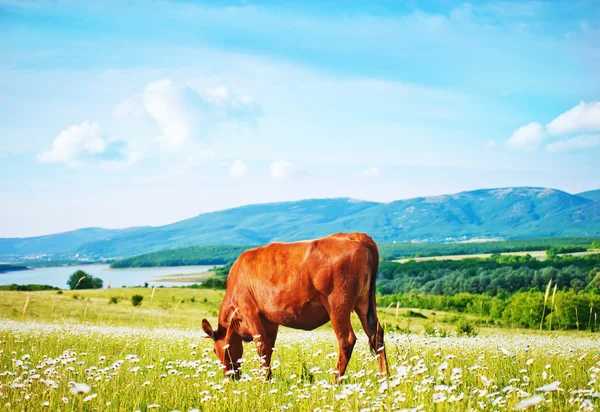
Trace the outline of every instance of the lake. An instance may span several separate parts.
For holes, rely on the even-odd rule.
[[[123,286],[142,286],[144,282],[148,282],[150,286],[154,285],[159,286],[183,286],[187,284],[199,282],[161,282],[151,280],[156,277],[178,274],[186,275],[206,272],[214,266],[186,266],[118,269],[110,269],[109,265],[105,264],[95,264],[93,265],[65,266],[36,268],[29,270],[4,273],[0,273],[0,285],[11,284],[44,284],[66,289],[69,276],[77,270],[82,270],[95,277],[103,279],[105,288],[110,280],[111,282],[111,287],[117,288]]]

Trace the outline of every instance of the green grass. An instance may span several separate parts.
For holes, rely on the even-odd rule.
[[[156,404],[159,411],[196,409],[215,411],[242,410],[341,410],[345,409],[395,410],[423,405],[424,410],[450,411],[475,409],[511,410],[521,399],[540,392],[548,402],[540,410],[572,410],[586,399],[599,407],[598,399],[588,396],[600,389],[592,376],[600,361],[597,342],[586,338],[515,336],[493,336],[486,338],[442,338],[407,335],[388,336],[387,348],[393,375],[387,380],[377,376],[376,363],[368,349],[364,338],[359,339],[345,380],[337,381],[331,373],[336,361],[336,343],[332,332],[299,333],[284,331],[279,339],[274,359],[275,368],[273,381],[265,382],[259,370],[259,362],[251,344],[246,345],[244,375],[240,383],[224,380],[213,355],[211,341],[201,338],[201,333],[172,329],[156,330],[75,325],[50,325],[28,322],[0,321],[0,381],[1,405],[8,410],[44,410],[46,401],[48,410],[145,410]],[[535,389],[559,380],[561,391],[544,393]],[[74,395],[70,390],[78,382],[91,386],[89,393]],[[575,395],[573,390],[592,391]]]
[[[556,333],[480,328],[480,335],[472,338],[456,336],[456,320],[448,322],[455,314],[414,309],[390,307],[378,309],[380,319],[387,327],[386,344],[392,375],[386,380],[377,375],[377,362],[369,351],[364,334],[357,323],[354,330],[359,338],[345,380],[337,381],[331,372],[337,360],[337,343],[329,325],[309,333],[282,328],[275,350],[273,381],[265,382],[253,344],[245,344],[243,378],[240,382],[225,381],[212,352],[212,341],[203,339],[199,321],[205,316],[214,322],[223,291],[157,288],[151,300],[152,288],[119,289],[54,292],[0,292],[0,410],[148,410],[155,404],[160,411],[199,409],[209,411],[248,410],[398,410],[422,406],[422,410],[450,411],[461,410],[512,410],[520,401],[538,393],[545,399],[537,410],[575,410],[587,401],[599,408],[599,394],[600,357],[598,337],[588,333]],[[90,392],[74,395],[70,390],[77,383],[89,384]],[[140,308],[133,308],[131,298],[136,293],[145,297]],[[560,391],[548,392],[535,390],[557,381]],[[476,316],[459,316],[459,320],[477,321]],[[109,304],[110,296],[121,297],[118,304]],[[426,336],[423,330],[436,328],[438,332]],[[409,315],[409,309],[423,316]]]
[[[224,295],[224,290],[180,288],[156,288],[152,299],[152,288],[138,288],[65,291],[59,294],[55,291],[27,292],[0,291],[0,319],[46,322],[64,321],[104,326],[123,326],[153,328],[198,328],[203,317],[215,324],[221,302]],[[396,305],[378,309],[380,321],[389,331],[421,333],[425,324],[434,326],[441,330],[454,332],[456,328],[454,324],[461,319],[478,322],[478,316],[407,308],[400,308],[396,311]],[[144,297],[140,307],[134,307],[131,301],[132,295],[140,294]],[[362,328],[357,317],[353,313],[352,321],[357,334],[362,334]],[[424,314],[425,318],[408,318],[407,314],[410,310]],[[118,299],[118,304],[110,304],[109,300],[113,297]],[[331,330],[330,324],[326,324],[321,329]],[[28,310],[23,311],[26,301]],[[484,328],[483,333],[489,333]]]
[[[125,326],[155,328],[159,327],[182,328],[198,327],[202,318],[216,319],[224,291],[218,291],[202,289],[174,288],[157,288],[152,299],[152,288],[129,288],[125,289],[113,289],[70,291],[64,291],[61,295],[55,291],[33,292],[16,292],[0,291],[0,318],[18,320],[83,322],[96,325],[111,326]],[[133,307],[131,297],[136,294],[142,295],[144,299],[140,307]],[[117,297],[120,301],[116,304],[109,304],[109,297]],[[23,309],[29,295],[27,310],[23,315]]]
[[[146,328],[178,328],[182,329],[199,328],[202,319],[207,318],[214,326],[224,294],[223,290],[181,288],[156,288],[152,298],[153,288],[135,288],[123,288],[73,291],[65,290],[60,293],[56,291],[25,292],[9,291],[0,291],[0,319],[24,321],[81,323],[100,326],[122,326]],[[379,320],[387,331],[401,333],[422,333],[427,328],[435,328],[444,333],[456,333],[458,322],[468,321],[478,326],[480,335],[488,335],[496,333],[530,333],[523,329],[505,329],[493,324],[486,323],[487,319],[476,315],[415,308],[396,308],[395,303],[385,307],[378,307]],[[352,322],[358,336],[364,333],[357,317],[353,313]],[[137,294],[144,296],[140,307],[132,306],[131,297]],[[586,331],[574,331],[566,332],[552,331],[553,334],[564,334],[588,336]],[[422,317],[408,316],[411,311],[422,315]],[[332,330],[329,323],[320,328],[324,330]],[[118,299],[118,304],[108,303],[113,297]],[[24,312],[25,303],[28,309]]]

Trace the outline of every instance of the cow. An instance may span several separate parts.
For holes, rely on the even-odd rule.
[[[270,362],[280,326],[306,330],[312,330],[330,321],[338,341],[339,355],[337,366],[338,377],[344,375],[354,347],[356,339],[351,322],[351,312],[356,312],[367,335],[371,351],[378,356],[380,375],[389,375],[385,349],[383,343],[384,333],[376,314],[376,279],[379,263],[378,247],[372,238],[362,233],[338,233],[318,239],[288,243],[277,242],[243,252],[231,268],[218,318],[218,326],[214,330],[206,319],[202,319],[202,329],[214,342],[214,351],[220,361],[226,376],[239,377],[244,342],[255,342],[268,380],[271,376]]]

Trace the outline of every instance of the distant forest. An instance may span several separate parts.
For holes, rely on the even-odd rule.
[[[223,265],[235,261],[243,251],[257,246],[213,245],[215,246],[196,246],[165,250],[136,256],[115,261],[109,266],[112,268],[125,268],[146,267],[169,266],[206,265]]]
[[[580,257],[567,255],[550,257],[543,261],[528,256],[500,255],[485,259],[479,258],[456,260],[431,260],[418,262],[413,260],[403,263],[384,261],[380,264],[377,286],[379,294],[386,295],[400,293],[420,293],[438,295],[454,295],[459,293],[486,294],[493,296],[500,294],[509,294],[521,291],[544,291],[551,278],[560,290],[600,290],[600,253]]]
[[[514,327],[557,329],[585,329],[598,332],[598,313],[600,309],[600,254],[581,256],[554,256],[550,252],[547,260],[540,261],[527,256],[496,256],[486,259],[466,259],[455,261],[411,261],[404,263],[382,262],[377,283],[379,306],[398,305],[402,307],[466,313],[476,315],[492,324]]]
[[[26,270],[29,269],[25,266],[21,265],[3,264],[0,264],[0,273],[4,273],[9,272]]]
[[[394,259],[414,257],[427,257],[444,255],[489,254],[513,252],[541,251],[560,248],[560,253],[582,251],[587,250],[590,246],[596,244],[600,250],[600,240],[596,238],[541,238],[537,239],[523,239],[483,242],[455,243],[437,243],[433,244],[421,243],[384,243],[378,245],[381,257],[384,259]]]
[[[600,249],[600,243],[597,239],[587,238],[549,238],[545,239],[511,240],[503,241],[468,243],[447,243],[437,244],[415,243],[382,243],[378,244],[380,255],[384,260],[412,257],[423,257],[443,255],[454,255],[488,253],[498,253],[522,251],[535,251],[555,249],[560,253],[586,251],[595,241]],[[220,265],[232,262],[245,250],[257,247],[257,245],[214,245],[210,246],[196,246],[172,249],[149,253],[118,260],[111,264],[111,268],[199,265]]]

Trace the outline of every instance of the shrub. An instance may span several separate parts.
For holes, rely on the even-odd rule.
[[[449,335],[448,331],[444,328],[440,328],[430,321],[423,323],[424,331],[424,333],[429,336],[442,337],[448,337]]]
[[[79,295],[77,294],[73,294],[72,297],[73,299],[77,300],[79,299]]]
[[[115,296],[111,296],[108,303],[111,304],[117,304],[119,302],[119,298]]]
[[[12,284],[6,285],[0,285],[0,290],[15,291],[37,291],[54,290],[58,290],[58,288],[49,285],[31,284],[22,285]]]
[[[455,315],[445,315],[441,320],[442,322],[447,323],[455,323],[462,319],[461,316]]]
[[[419,312],[411,311],[413,310],[408,310],[405,314],[404,316],[407,317],[418,318],[427,319],[427,316]]]
[[[140,306],[143,299],[143,296],[141,295],[133,295],[131,299],[132,303],[133,306],[136,307]]]
[[[478,332],[474,324],[467,320],[462,319],[462,320],[458,322],[457,327],[457,333],[460,335],[473,336],[477,336]]]
[[[78,270],[71,275],[68,280],[67,284],[71,290],[78,289],[80,290],[85,289],[99,289],[103,287],[103,282],[100,278],[95,278],[82,270]]]
[[[58,292],[56,293],[60,295],[64,293],[63,292],[62,290],[58,290],[60,291],[56,291]]]

